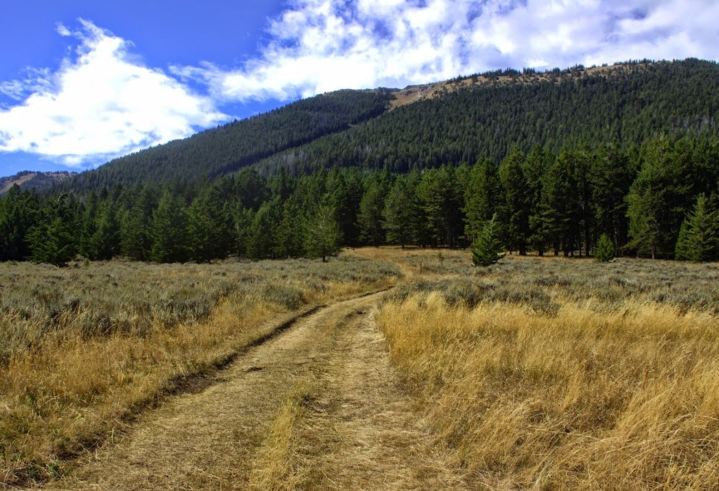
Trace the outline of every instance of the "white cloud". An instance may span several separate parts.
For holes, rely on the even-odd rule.
[[[56,27],[56,31],[60,36],[64,37],[68,37],[72,35],[72,31],[63,24],[62,23],[58,23]]]
[[[362,88],[423,83],[491,69],[510,67],[554,68],[582,64],[590,65],[635,59],[719,58],[719,2],[713,0],[320,0],[296,0],[268,27],[271,39],[260,56],[239,67],[224,68],[208,63],[195,67],[174,67],[175,74],[204,81],[216,98],[229,100],[270,99],[284,100],[342,88]]]
[[[23,101],[17,105],[0,111],[0,151],[9,152],[22,151],[42,155],[72,166],[124,154],[145,147],[190,135],[199,127],[208,127],[227,118],[216,109],[211,99],[194,93],[187,87],[161,70],[142,65],[128,55],[128,42],[82,19],[81,30],[73,31],[59,24],[56,31],[63,36],[73,36],[79,40],[74,54],[63,61],[56,73],[45,70],[29,70],[27,79],[0,83],[0,92]]]

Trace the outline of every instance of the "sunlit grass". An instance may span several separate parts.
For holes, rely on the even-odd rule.
[[[411,390],[419,396],[427,418],[442,443],[457,452],[474,486],[494,488],[591,489],[631,489],[664,488],[716,489],[719,485],[719,318],[717,314],[716,267],[623,260],[606,266],[587,261],[512,258],[491,269],[478,272],[450,273],[441,281],[415,283],[401,288],[383,306],[377,318],[389,342],[391,357]]]
[[[297,310],[334,299],[388,286],[395,280],[396,270],[386,264],[349,258],[327,262],[298,260],[256,263],[225,262],[220,264],[163,266],[132,263],[110,262],[62,269],[26,264],[0,265],[2,282],[0,394],[0,482],[10,483],[50,477],[58,471],[61,460],[97,443],[137,411],[151,404],[159,395],[173,391],[184,377],[205,373],[273,328],[277,321]]]

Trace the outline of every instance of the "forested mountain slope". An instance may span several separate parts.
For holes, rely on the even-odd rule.
[[[594,145],[601,143],[638,144],[652,135],[706,131],[716,134],[719,112],[719,67],[716,63],[687,59],[681,62],[637,63],[587,69],[579,68],[544,73],[507,71],[484,74],[421,88],[409,88],[395,94],[395,109],[364,124],[265,159],[260,165],[268,173],[281,166],[305,171],[335,166],[358,166],[405,171],[412,167],[434,167],[445,163],[474,162],[483,157],[499,162],[514,145],[525,151],[537,145],[555,153],[565,146]]]
[[[270,112],[199,133],[189,138],[172,142],[135,153],[112,161],[96,170],[81,174],[65,185],[65,189],[87,190],[122,184],[135,184],[147,182],[195,181],[227,174],[282,150],[306,143],[324,135],[346,129],[352,124],[358,123],[383,113],[388,106],[392,93],[387,90],[369,90],[363,91],[341,90],[296,102]]]
[[[96,170],[84,173],[64,184],[64,190],[99,190],[106,186],[148,183],[192,182],[220,177],[254,164],[267,176],[281,167],[300,173],[336,166],[356,166],[404,171],[413,167],[434,167],[447,163],[473,162],[484,157],[499,162],[514,145],[525,151],[538,144],[555,153],[565,146],[602,143],[637,144],[654,135],[706,131],[716,134],[719,109],[719,68],[716,63],[691,59],[678,62],[640,62],[588,68],[579,67],[545,72],[504,70],[399,90],[383,89],[362,91],[344,90],[313,97],[249,119],[239,121],[114,160]]]

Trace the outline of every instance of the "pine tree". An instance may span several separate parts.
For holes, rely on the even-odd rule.
[[[528,239],[530,234],[529,229],[529,220],[531,200],[531,190],[524,174],[524,155],[515,149],[501,164],[499,170],[506,206],[506,237],[510,251],[515,248],[522,255],[526,255]]]
[[[691,159],[677,150],[674,144],[667,138],[663,137],[647,141],[642,149],[642,164],[638,175],[631,187],[627,200],[628,204],[627,215],[629,219],[629,247],[635,250],[641,255],[649,255],[653,258],[673,255],[675,244],[684,215],[692,205],[691,189],[684,176],[691,168]]]
[[[357,246],[360,242],[360,232],[358,222],[358,210],[363,194],[363,189],[361,179],[358,173],[353,171],[349,172],[341,172],[337,170],[333,170],[328,177],[327,183],[327,187],[329,195],[328,200],[328,204],[334,208],[337,220],[341,230],[343,243],[350,246]]]
[[[544,188],[544,201],[542,205],[543,221],[549,236],[549,240],[554,248],[555,256],[561,249],[565,256],[570,256],[577,247],[580,238],[581,208],[575,169],[576,159],[573,153],[564,149],[549,167],[545,175]]]
[[[155,208],[155,191],[149,188],[144,188],[139,193],[130,206],[123,211],[120,216],[121,242],[121,253],[132,260],[145,261],[150,260],[152,245],[152,226],[153,212]]]
[[[232,248],[232,219],[226,202],[221,198],[219,189],[213,187],[202,190],[192,203],[188,210],[188,233],[192,258],[197,261],[204,262],[227,257]]]
[[[40,218],[38,198],[32,193],[23,191],[15,184],[0,201],[0,261],[11,260],[24,260],[29,258],[31,251],[28,234]]]
[[[462,207],[463,199],[460,187],[453,170],[450,166],[444,166],[438,169],[432,169],[425,172],[418,188],[418,194],[421,201],[431,242],[436,246],[442,244],[452,247],[456,247],[463,228],[464,218],[462,214]]]
[[[675,247],[675,251],[674,258],[677,260],[690,260],[691,256],[691,249],[689,233],[690,226],[688,218],[682,222]]]
[[[388,242],[401,245],[403,248],[410,243],[413,237],[412,223],[416,215],[416,204],[408,189],[406,179],[402,177],[398,177],[395,181],[386,199],[383,213],[384,225]]]
[[[488,160],[482,160],[473,166],[469,172],[468,181],[464,194],[465,230],[465,236],[470,240],[477,237],[483,226],[501,206],[503,197],[496,164]]]
[[[31,249],[31,259],[36,262],[52,264],[58,266],[63,266],[74,257],[77,251],[75,203],[65,195],[61,195],[47,203],[43,211],[43,216],[38,223],[30,232],[28,237]]]
[[[595,259],[600,262],[608,262],[615,258],[615,249],[614,245],[610,239],[607,234],[602,234],[598,240],[595,252]]]
[[[263,204],[254,216],[247,238],[247,255],[253,259],[267,259],[276,257],[277,251],[277,232],[279,224],[282,218],[282,210],[281,205],[277,199]]]
[[[120,229],[116,211],[112,203],[107,201],[101,208],[98,214],[94,232],[90,238],[90,250],[92,253],[91,259],[109,260],[120,252]]]
[[[719,259],[719,211],[713,208],[705,195],[699,195],[694,208],[686,218],[682,225],[676,247],[676,258],[700,262]]]
[[[360,225],[361,237],[364,242],[374,246],[378,246],[382,244],[384,240],[384,231],[382,225],[382,213],[384,208],[385,188],[383,183],[377,179],[372,179],[369,183],[367,188],[360,202],[358,220]]]
[[[626,197],[629,191],[634,176],[628,156],[615,146],[605,146],[599,150],[592,160],[590,176],[594,209],[594,216],[598,233],[607,233],[615,244],[622,244],[626,243],[628,233],[626,220],[627,208]]]
[[[95,192],[91,192],[84,203],[81,220],[81,227],[79,245],[79,253],[84,257],[88,259],[97,259],[93,243],[93,237],[96,231],[98,214],[98,198]]]
[[[156,262],[185,262],[188,258],[189,246],[187,242],[187,216],[184,204],[175,194],[169,191],[165,191],[159,201],[153,217],[152,232],[153,243],[151,253],[151,259]]]
[[[249,257],[249,250],[250,236],[255,213],[250,209],[242,208],[241,206],[233,213],[234,225],[234,236],[235,244],[234,251],[241,257]]]
[[[336,254],[339,249],[340,239],[340,229],[335,217],[335,211],[330,206],[322,205],[317,210],[313,217],[307,221],[305,235],[305,247],[307,254],[311,257],[321,257],[324,263],[328,256]]]
[[[294,198],[290,197],[284,204],[282,208],[282,216],[277,228],[276,233],[275,255],[280,258],[291,257],[299,257],[303,255],[305,251],[304,237],[305,233],[305,223],[304,212],[296,203]]]
[[[528,246],[537,251],[540,256],[543,256],[546,249],[549,235],[546,221],[544,219],[543,207],[544,197],[543,177],[546,170],[547,162],[547,154],[539,147],[535,147],[528,155],[523,167],[523,171],[528,188],[529,202],[528,206],[529,212],[528,223],[529,227]]]
[[[495,213],[492,219],[485,223],[472,246],[472,252],[473,262],[475,266],[487,267],[499,261],[504,255],[502,252],[502,247],[497,228],[497,217]]]

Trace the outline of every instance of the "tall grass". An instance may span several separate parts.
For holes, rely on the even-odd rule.
[[[466,467],[474,486],[496,488],[576,489],[719,488],[719,319],[717,315],[716,268],[625,260],[606,266],[588,262],[530,258],[509,260],[485,273],[403,287],[382,308],[377,318],[388,339],[392,358],[410,389],[420,396],[428,418],[443,443],[456,451]]]
[[[63,470],[64,459],[96,444],[163,393],[175,390],[185,377],[208,372],[272,328],[272,321],[306,306],[390,285],[398,272],[387,264],[351,258],[343,258],[327,263],[301,260],[253,263],[227,262],[209,265],[180,265],[166,266],[116,262],[89,264],[63,269],[25,264],[0,264],[0,356],[0,483],[10,484],[45,479]]]

